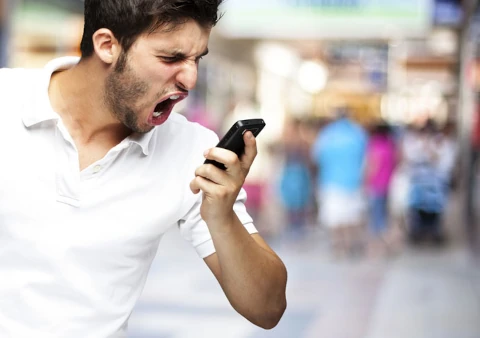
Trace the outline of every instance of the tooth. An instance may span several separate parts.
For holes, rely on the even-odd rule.
[[[181,96],[177,95],[173,95],[169,98],[172,100],[176,100]]]
[[[154,112],[153,115],[155,117],[159,117],[163,112]]]

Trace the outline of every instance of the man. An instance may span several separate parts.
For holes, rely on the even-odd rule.
[[[363,170],[367,141],[366,132],[357,124],[348,117],[349,113],[346,108],[339,108],[335,113],[336,120],[321,129],[312,148],[312,158],[319,171],[317,180],[318,186],[319,222],[329,230],[334,254],[339,258],[347,255],[358,254],[361,235],[361,226],[364,208],[363,197],[361,192],[363,180]]]
[[[192,244],[214,274],[235,310],[256,325],[269,329],[277,324],[285,309],[286,269],[279,258],[258,234],[244,206],[245,194],[241,187],[257,152],[254,137],[248,131],[244,136],[246,153],[239,159],[233,152],[213,147],[219,141],[214,133],[172,112],[175,104],[185,98],[196,83],[198,62],[207,52],[210,31],[217,21],[217,11],[221,0],[85,0],[85,33],[81,43],[82,58],[63,58],[54,60],[41,70],[4,69],[0,71],[0,145],[4,166],[0,181],[0,337],[125,337],[129,316],[143,288],[149,268],[163,234],[173,225],[178,225],[183,236]],[[228,169],[224,171],[212,165],[201,165],[206,158],[224,163]]]

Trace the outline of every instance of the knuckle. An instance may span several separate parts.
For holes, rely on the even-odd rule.
[[[236,165],[236,161],[238,161],[238,157],[234,154],[235,155],[230,156],[229,155],[223,163],[228,167],[231,167]]]
[[[233,195],[237,193],[237,191],[241,190],[240,189],[237,185],[233,185],[229,187],[229,195]]]
[[[226,199],[229,195],[229,191],[226,189],[219,189],[217,193],[218,198],[222,199],[222,200]]]
[[[196,176],[194,180],[193,179],[192,183],[195,187],[199,187],[201,183],[201,176]]]
[[[206,166],[206,167],[204,171],[204,175],[203,176],[207,177],[207,178],[212,176],[213,173],[215,169],[215,166],[213,164],[209,164],[207,165]]]

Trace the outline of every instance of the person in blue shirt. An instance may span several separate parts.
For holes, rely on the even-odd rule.
[[[318,168],[317,183],[318,200],[319,210],[318,219],[321,225],[329,229],[331,244],[335,255],[342,256],[358,252],[361,247],[361,226],[365,207],[362,191],[364,168],[364,163],[368,138],[366,132],[361,126],[350,119],[347,109],[343,108],[335,112],[337,118],[322,129],[319,133],[311,151],[311,155]]]
[[[283,164],[279,180],[278,189],[283,207],[285,211],[288,230],[291,235],[301,235],[306,229],[308,221],[308,213],[312,204],[313,193],[309,153],[309,145],[304,138],[298,136],[302,133],[302,121],[297,118],[291,118],[286,121],[282,137],[283,142],[280,146],[283,157]]]

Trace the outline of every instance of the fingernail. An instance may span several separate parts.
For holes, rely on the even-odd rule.
[[[254,137],[252,132],[248,132],[247,137],[247,138],[252,139]]]
[[[207,158],[209,151],[209,150],[205,150],[203,154],[205,158],[206,156]]]

